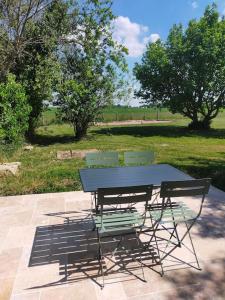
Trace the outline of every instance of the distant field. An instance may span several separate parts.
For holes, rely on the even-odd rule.
[[[135,120],[174,120],[182,118],[180,114],[173,114],[169,112],[166,108],[159,109],[151,108],[126,107],[110,107],[102,110],[97,119],[97,121],[106,122],[116,121]],[[39,122],[39,124],[44,126],[52,124],[57,124],[62,123],[60,119],[56,117],[57,108],[46,109],[43,114]]]

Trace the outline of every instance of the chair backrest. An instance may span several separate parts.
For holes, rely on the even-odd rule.
[[[166,181],[161,183],[160,197],[163,198],[177,197],[194,196],[203,196],[203,197],[208,193],[211,181],[211,179],[207,178],[203,179],[199,179],[182,181]]]
[[[90,153],[87,153],[86,156],[86,163],[88,167],[103,166],[118,166],[119,164],[118,153],[116,152],[94,152]]]
[[[144,151],[140,152],[141,151],[137,152],[125,152],[124,155],[124,161],[125,165],[145,165],[152,164],[154,161],[154,152],[148,151]]]
[[[145,185],[143,186],[124,187],[106,188],[99,188],[98,191],[98,205],[102,206],[107,205],[129,204],[134,203],[141,202],[145,202],[147,206],[148,203],[151,199],[153,186],[151,185]]]

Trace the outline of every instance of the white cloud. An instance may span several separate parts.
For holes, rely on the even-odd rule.
[[[154,33],[150,35],[150,42],[154,43],[158,40],[160,39],[160,35],[156,33]]]
[[[193,9],[194,9],[198,8],[198,4],[197,1],[192,1],[191,5]]]
[[[160,38],[159,34],[155,33],[149,35],[149,28],[146,26],[137,23],[131,22],[129,18],[122,16],[118,16],[113,22],[114,31],[113,38],[119,43],[124,45],[129,51],[129,56],[132,57],[138,57],[142,55],[145,49],[147,43],[152,42],[154,42]]]

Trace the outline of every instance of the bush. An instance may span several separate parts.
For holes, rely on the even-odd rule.
[[[28,124],[29,114],[31,109],[27,101],[27,97],[21,84],[16,82],[15,75],[9,74],[5,83],[0,83],[0,129],[3,133],[3,139],[8,143],[15,143],[24,138],[25,133],[28,128]]]

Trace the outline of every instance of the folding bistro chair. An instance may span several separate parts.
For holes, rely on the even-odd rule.
[[[155,152],[147,151],[144,151],[140,152],[125,152],[124,155],[124,162],[126,166],[135,165],[148,165],[153,163],[155,158],[154,153]]]
[[[119,165],[119,161],[118,154],[117,152],[92,152],[90,153],[86,153],[85,157],[86,159],[86,163],[87,167],[91,168],[94,167],[114,167]],[[95,205],[95,210],[97,210],[97,194],[95,193],[92,194],[91,206],[91,210],[93,210],[93,202]]]
[[[87,153],[85,157],[86,157],[86,165],[89,167],[104,167],[108,166],[109,167],[118,166],[119,164],[118,153],[116,152],[90,152],[92,153]]]
[[[189,236],[190,241],[191,245],[193,251],[190,251],[194,254],[197,265],[196,269],[201,270],[191,236],[190,231],[193,226],[197,220],[200,216],[202,210],[205,197],[209,190],[211,179],[205,178],[207,179],[201,179],[182,181],[172,181],[162,182],[161,186],[160,195],[162,199],[161,203],[151,204],[149,205],[149,209],[150,217],[152,221],[153,230],[153,234],[149,242],[149,246],[154,238],[158,252],[159,256],[161,251],[163,252],[162,257],[161,255],[160,260],[162,271],[162,275],[164,274],[163,270],[162,265],[163,260],[169,255],[178,247],[184,246],[187,247],[183,242],[186,236]],[[193,211],[184,203],[180,201],[176,203],[172,198],[195,196],[201,197],[201,202],[197,213]],[[169,234],[169,238],[163,251],[159,249],[156,234],[159,226],[163,229],[167,230]],[[180,237],[177,228],[178,230],[178,224],[185,223],[185,233],[184,231]],[[169,245],[173,245],[167,253],[166,251]],[[190,266],[195,268],[192,264]],[[193,199],[193,201],[197,199]]]
[[[130,151],[132,152],[125,152],[124,155],[124,162],[126,166],[139,165],[149,165],[153,163],[155,159],[155,155],[153,151],[141,151],[135,152]],[[159,192],[158,190],[151,196],[155,196],[154,202],[156,200],[159,194]]]
[[[132,256],[132,250],[128,250],[124,243],[124,239],[126,235],[133,234],[139,248],[141,249],[140,244],[139,235],[145,224],[148,203],[151,199],[152,189],[152,185],[149,186],[145,186],[113,188],[106,188],[98,189],[98,204],[100,207],[99,215],[98,213],[94,218],[96,226],[99,248],[98,257],[100,264],[103,281],[102,288],[104,287],[104,274],[103,265],[104,255],[102,247],[102,241],[104,238],[115,237],[113,238],[120,237],[115,249],[111,252],[113,256],[121,249],[130,255],[131,259],[137,261],[141,265],[143,277],[144,277],[143,267],[141,257],[137,259]],[[134,207],[130,208],[126,207],[114,210],[106,208],[110,205],[126,205],[135,202],[144,204],[142,214],[137,211]],[[126,264],[124,260],[123,265]]]

